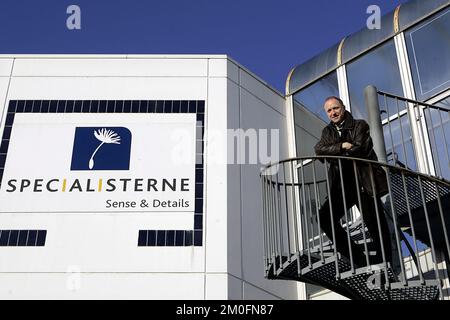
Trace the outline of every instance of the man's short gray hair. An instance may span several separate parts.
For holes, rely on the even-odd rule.
[[[344,104],[342,100],[338,97],[334,96],[330,96],[326,98],[324,102],[324,104],[328,102],[330,100],[337,100],[340,104],[340,105],[344,106]]]

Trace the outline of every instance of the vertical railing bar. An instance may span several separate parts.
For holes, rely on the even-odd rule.
[[[280,248],[279,246],[280,252],[280,270],[284,269],[283,268],[283,259],[282,261],[284,247],[283,245],[282,222],[281,203],[281,199],[279,179],[279,165],[277,165],[276,180],[276,209],[277,207],[278,229],[279,242]]]
[[[417,244],[417,239],[415,233],[415,229],[412,217],[411,208],[410,206],[406,179],[403,171],[401,171],[402,178],[405,195],[406,204],[407,206],[407,210],[410,222],[414,245],[414,249],[416,256],[418,272],[421,283],[421,284],[425,284],[424,278],[423,277],[419,254]]]
[[[313,214],[312,209],[313,211],[312,204],[311,189],[311,185],[312,184],[308,183],[308,200],[310,211],[309,209],[310,218],[312,233],[312,244],[313,250],[316,246],[315,245],[315,234],[314,225],[313,220],[314,222]]]
[[[408,159],[405,144],[405,140],[403,131],[402,120],[403,115],[402,117],[400,114],[398,99],[399,98],[395,98],[397,110],[398,111],[399,119],[398,117],[399,122],[399,126],[401,135],[403,151],[404,155],[405,163],[406,167],[409,167],[408,163]],[[406,107],[407,112],[408,114],[409,112],[408,107],[407,109]],[[395,158],[394,149],[393,151],[393,155]],[[406,119],[409,119],[407,113],[407,115]]]
[[[301,267],[300,262],[301,258],[300,256],[298,228],[297,213],[296,207],[295,186],[294,169],[294,164],[291,160],[290,162],[291,166],[290,165],[291,170],[292,184],[291,194],[292,200],[292,206],[294,218],[294,228],[295,228],[294,232],[295,248],[297,256],[297,274],[300,275],[301,273]]]
[[[316,202],[316,206],[315,204],[316,209],[316,213],[318,225],[319,242],[321,259],[322,263],[324,263],[323,241],[322,236],[321,226],[320,219],[319,211],[320,201],[320,196],[317,183],[316,176],[315,164],[315,160],[314,159],[312,167],[313,173],[313,179],[314,191]]]
[[[357,170],[356,161],[352,160],[353,165],[354,169],[355,178],[357,194],[358,202],[358,207],[360,208],[361,212],[360,216],[361,218],[362,227],[361,228],[363,235],[364,247],[365,255],[367,266],[371,266],[369,259],[369,252],[367,244],[367,238],[365,228],[365,224],[363,215],[362,210],[362,205],[359,181]]]
[[[436,190],[437,195],[437,199],[440,217],[443,229],[444,236],[447,249],[448,256],[450,257],[450,244],[449,240],[443,212],[443,209],[440,197],[441,197],[440,194],[438,187],[437,182],[434,182]]]
[[[426,201],[423,189],[422,180],[420,174],[418,177],[419,187],[421,194],[421,195],[423,206],[426,221],[427,229],[427,230],[429,234],[430,242],[432,253],[432,257],[434,264],[435,277],[440,280],[441,280],[437,263],[436,251],[435,250],[432,232],[431,229]],[[439,290],[441,298],[443,298],[443,294],[441,285],[439,285]]]
[[[401,247],[401,243],[399,235],[397,217],[397,213],[394,204],[395,200],[393,196],[392,187],[390,178],[389,174],[390,170],[391,169],[387,168],[386,173],[386,177],[388,188],[389,195],[390,199],[390,203],[392,215],[396,240],[397,250],[400,262],[401,270],[401,277],[403,285],[406,286],[408,283],[406,277],[405,267],[404,264],[404,260],[402,256]]]
[[[373,168],[372,164],[370,162],[369,164],[369,168],[372,190],[376,217],[378,229],[380,246],[382,255],[383,262],[385,273],[386,285],[389,285],[390,282],[387,267],[385,247],[385,245],[381,228],[380,214],[378,206],[377,194],[376,196],[377,191],[374,179]]]
[[[301,172],[302,188],[302,192],[303,204],[305,215],[305,220],[306,240],[307,246],[308,260],[308,264],[310,269],[312,265],[311,256],[310,241],[309,232],[309,228],[308,223],[309,223],[307,215],[307,209],[305,189],[304,172],[304,165],[305,164],[301,163]]]
[[[277,252],[278,245],[277,244],[277,238],[275,224],[275,220],[274,201],[273,190],[274,186],[274,182],[272,181],[273,175],[271,175],[269,188],[269,192],[270,196],[269,197],[270,201],[269,201],[271,216],[270,214],[271,218],[270,224],[272,237],[272,242],[271,247],[272,245],[273,258],[274,274],[278,273],[277,272],[276,264]],[[273,170],[273,167],[271,167],[271,170]]]
[[[439,110],[437,110],[438,113],[440,118],[442,134],[443,134],[444,142],[445,147],[446,151],[447,165],[450,165],[450,161],[449,150],[447,143],[447,140],[444,128],[443,120],[441,111]],[[443,177],[443,172],[442,175]]]
[[[351,271],[353,273],[355,273],[355,268],[353,259],[353,255],[351,242],[352,242],[350,235],[350,230],[347,212],[347,206],[345,192],[345,187],[343,178],[342,165],[342,161],[339,157],[338,161],[340,180],[342,191],[341,195],[343,199],[344,213],[346,224],[347,241],[349,252],[350,257],[348,258],[350,259]]]
[[[327,167],[327,159],[324,159],[325,166],[325,170],[327,185],[327,191],[330,210],[331,224],[332,230],[332,234],[334,250],[335,261],[336,275],[336,279],[340,279],[340,274],[338,258],[337,252],[336,241],[335,231],[333,213],[332,203],[331,198],[331,194],[329,177]]]
[[[291,256],[290,237],[289,218],[288,200],[287,195],[287,187],[286,172],[286,168],[285,170],[286,163],[283,163],[282,170],[283,168],[284,186],[285,202],[286,216],[286,220],[287,240],[287,244],[288,256],[287,260],[290,264],[291,260]]]
[[[265,187],[264,182],[265,184],[263,171],[262,170],[260,175],[261,181],[261,189],[262,203],[262,207],[263,235],[263,250],[264,270],[266,277],[268,273],[267,245],[266,242],[267,241],[266,226],[266,215],[265,198],[266,200],[265,194],[265,190],[264,192]]]
[[[387,96],[384,94],[384,98],[387,115],[387,121],[389,134],[391,142],[392,154],[394,158],[394,162],[395,160],[395,145],[393,137],[391,124],[389,108],[387,100]],[[400,120],[399,117],[398,119]],[[401,123],[400,124],[401,126]]]
[[[421,118],[420,106],[416,103],[413,108],[414,114],[414,118],[415,118],[417,122],[419,127],[419,131],[423,134],[427,134],[426,133],[424,130]],[[429,163],[427,162],[429,161],[425,161],[427,172],[431,172],[431,168]],[[426,150],[425,142],[424,140],[422,145]],[[434,168],[434,163],[433,166]],[[418,116],[417,114],[418,112]]]
[[[269,195],[268,189],[269,187],[269,182],[267,178],[267,170],[266,168],[264,178],[265,184],[264,184],[266,199],[265,198],[266,214],[266,224],[267,242],[266,240],[267,248],[267,254],[269,265],[273,263],[272,256],[272,250],[271,243],[272,239],[271,238],[270,217]]]
[[[432,138],[431,148],[436,151],[436,155],[434,155],[433,159],[435,158],[436,163],[437,161],[438,171],[438,175],[440,176],[444,175],[442,173],[442,169],[440,164],[438,148],[436,138],[434,131],[434,124],[432,118],[431,109],[429,108],[424,108],[424,110],[428,110],[429,116],[430,117],[431,129],[429,130],[431,134]]]

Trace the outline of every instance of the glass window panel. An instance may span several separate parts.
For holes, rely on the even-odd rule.
[[[386,147],[386,151],[388,155],[388,164],[396,165],[394,159],[400,164],[414,171],[417,171],[417,164],[414,151],[410,126],[407,113],[400,117],[391,121],[383,126],[384,135]]]
[[[427,108],[424,112],[427,125],[429,139],[432,152],[436,174],[450,180],[450,116],[448,112]],[[450,96],[436,104],[438,106],[449,108],[450,100]]]
[[[367,113],[364,100],[364,89],[369,85],[374,85],[379,90],[391,93],[396,95],[403,96],[403,91],[396,53],[394,41],[392,40],[373,50],[354,61],[346,65],[347,73],[347,79],[350,98],[351,110],[354,117],[358,119],[367,119]],[[395,104],[389,104],[389,112],[391,115],[397,113]]]
[[[408,52],[417,99],[422,101],[427,99],[450,87],[450,10],[447,10],[434,16],[405,33]]]
[[[339,89],[337,75],[336,71],[332,73],[317,81],[311,85],[294,95],[294,100],[301,104],[309,110],[327,123],[329,122],[323,108],[324,101],[327,97],[332,96],[339,96]]]

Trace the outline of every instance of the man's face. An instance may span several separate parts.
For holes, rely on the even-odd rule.
[[[345,112],[345,110],[344,106],[340,104],[340,102],[334,99],[329,99],[324,105],[325,112],[326,112],[328,117],[332,123],[337,124],[343,120]]]

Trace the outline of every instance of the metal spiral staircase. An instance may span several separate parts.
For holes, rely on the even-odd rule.
[[[303,157],[284,160],[266,167],[261,172],[263,211],[264,255],[265,275],[267,279],[292,280],[320,286],[352,299],[365,300],[428,300],[447,299],[449,295],[449,266],[450,249],[448,233],[450,229],[450,180],[429,174],[423,174],[410,169],[412,159],[406,165],[407,154],[400,160],[393,142],[390,149],[392,155],[391,164],[354,158],[329,156]],[[346,213],[339,223],[347,235],[346,243],[349,254],[344,255],[336,249],[335,226],[330,240],[322,230],[319,211],[323,203],[332,196],[342,197]],[[378,226],[370,230],[364,220],[364,206],[361,206],[362,186],[357,169],[364,166],[370,169],[372,187],[376,188],[373,177],[376,170],[383,172],[388,186],[387,194],[372,197]],[[347,208],[344,182],[344,177],[349,171],[343,172],[342,168],[350,165],[353,169],[355,185],[351,192],[356,192],[359,203]],[[330,186],[329,167],[331,162],[339,167],[339,175],[343,188],[337,196]],[[379,233],[378,239],[383,239],[381,223],[384,219],[389,227],[390,251],[381,240],[378,244],[372,233]],[[416,107],[425,109],[423,104],[404,99],[405,106],[414,112]],[[385,133],[391,130],[392,119],[389,115],[381,128]],[[355,257],[355,248],[364,253],[365,263]],[[398,107],[399,98],[378,91],[376,94],[395,99]],[[333,222],[333,208],[329,211]],[[445,172],[436,168],[435,172]],[[441,121],[441,127],[447,125]]]

